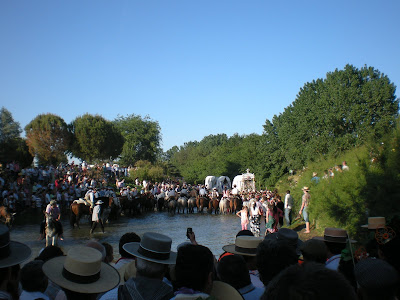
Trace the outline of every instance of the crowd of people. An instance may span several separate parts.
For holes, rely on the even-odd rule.
[[[41,251],[38,257],[29,261],[33,251],[26,245],[13,240],[7,227],[0,224],[0,299],[98,299],[102,300],[121,299],[183,299],[318,299],[398,299],[400,260],[400,238],[394,232],[377,239],[377,232],[388,230],[385,217],[369,218],[366,229],[373,237],[368,244],[369,252],[359,253],[353,246],[356,241],[350,239],[346,231],[339,228],[326,228],[323,236],[318,236],[303,242],[294,230],[283,228],[264,237],[255,237],[251,231],[245,229],[238,232],[234,243],[223,246],[224,253],[217,258],[207,246],[197,244],[195,232],[188,232],[189,241],[178,244],[177,253],[171,250],[172,239],[161,233],[146,232],[142,237],[133,232],[125,233],[119,240],[119,259],[115,260],[112,245],[91,240],[84,245],[73,246],[66,254],[58,246],[48,246]]]

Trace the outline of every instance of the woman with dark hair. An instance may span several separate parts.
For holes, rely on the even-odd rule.
[[[250,231],[255,235],[253,236],[259,237],[260,235],[260,226],[261,222],[260,221],[262,213],[262,211],[257,205],[256,201],[254,201],[251,206],[250,209],[250,219],[249,217],[250,225]]]

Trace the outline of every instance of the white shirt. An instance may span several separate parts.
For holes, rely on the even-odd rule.
[[[98,221],[100,218],[100,212],[101,208],[100,205],[96,205],[93,209],[92,217],[92,221]]]
[[[290,204],[291,202],[292,204],[293,200],[289,201],[290,199],[291,198],[292,198],[290,194],[286,194],[284,202],[284,208],[292,209],[290,208],[292,208]]]

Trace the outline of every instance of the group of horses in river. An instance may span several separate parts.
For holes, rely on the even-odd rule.
[[[241,209],[244,204],[239,196],[232,196],[228,198],[210,198],[207,196],[199,196],[196,190],[192,190],[188,195],[181,195],[177,194],[177,196],[168,198],[166,192],[155,196],[150,192],[146,192],[136,197],[131,199],[126,196],[120,196],[116,199],[112,197],[100,197],[95,199],[96,202],[100,200],[103,202],[101,211],[103,220],[105,221],[118,219],[120,215],[133,216],[146,212],[159,211],[167,211],[171,214],[182,213],[193,214],[197,208],[197,213],[203,213],[205,211],[211,214],[222,214],[235,213]],[[84,216],[88,216],[91,221],[92,209],[90,205],[74,201],[70,206],[70,224],[73,229],[75,225],[80,229],[80,219]],[[45,230],[46,240],[46,246],[51,244],[56,246],[59,232],[54,220],[49,215],[45,214],[46,220],[46,226]],[[0,219],[9,227],[11,227],[15,213],[10,213],[6,206],[0,206]]]
[[[132,216],[139,215],[145,212],[162,211],[167,211],[171,214],[182,213],[194,213],[196,208],[198,213],[209,212],[207,213],[222,214],[235,213],[242,209],[242,201],[240,197],[236,196],[232,196],[228,198],[210,198],[207,196],[199,196],[196,190],[191,190],[188,195],[180,195],[179,193],[174,197],[168,198],[167,193],[161,193],[155,196],[150,192],[146,192],[135,197],[131,198],[127,196],[119,196],[117,201],[112,197],[102,197],[96,198],[96,202],[102,199],[102,215],[103,221],[118,219],[119,215]],[[76,223],[78,228],[81,217],[85,215],[91,215],[91,210],[90,206],[80,203],[73,202],[70,208],[71,214],[70,219],[70,223],[73,228]]]

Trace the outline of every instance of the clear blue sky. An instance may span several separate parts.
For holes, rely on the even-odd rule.
[[[188,141],[199,140],[210,134],[226,133],[229,137],[235,133],[243,134],[262,133],[264,121],[280,113],[292,102],[303,85],[349,63],[359,68],[365,65],[372,66],[389,76],[397,87],[400,83],[400,27],[399,23],[400,1],[265,1],[209,1],[205,0],[115,1],[80,1],[2,0],[0,6],[0,105],[8,109],[22,128],[39,114],[51,112],[60,116],[68,123],[84,113],[99,114],[109,120],[132,113],[143,116],[148,115],[160,124],[164,151]]]

